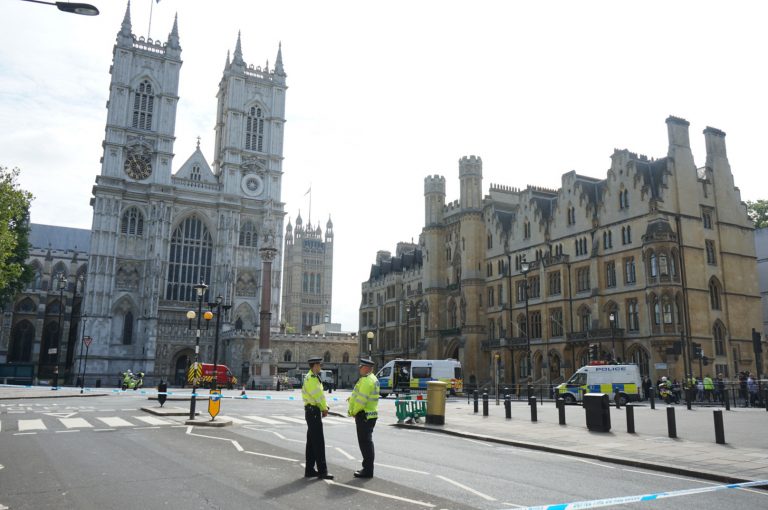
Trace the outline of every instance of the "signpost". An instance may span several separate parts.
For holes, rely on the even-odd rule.
[[[83,344],[85,345],[86,351],[84,363],[83,368],[83,372],[81,378],[81,383],[80,392],[82,395],[84,388],[84,378],[87,368],[87,364],[88,354],[89,348],[92,342],[92,337],[88,336],[83,336]]]
[[[217,389],[211,389],[210,392],[208,411],[211,416],[211,421],[214,421],[220,410],[220,406],[221,390]]]

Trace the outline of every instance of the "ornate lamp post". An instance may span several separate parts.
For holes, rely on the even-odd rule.
[[[190,401],[190,412],[189,419],[193,421],[195,417],[196,397],[197,386],[199,381],[198,371],[199,349],[201,330],[201,325],[203,298],[208,286],[202,281],[193,287],[197,293],[198,307],[198,312],[196,313],[192,310],[188,311],[186,315],[189,320],[191,326],[191,320],[197,318],[196,336],[195,345],[195,354],[194,363],[192,367],[193,373],[193,382],[192,393]]]
[[[95,16],[99,14],[99,9],[92,5],[83,3],[59,2],[49,2],[38,0],[21,0],[29,2],[50,5],[55,5],[60,11],[82,15],[91,16]]]
[[[525,327],[526,349],[527,375],[530,379],[532,376],[532,363],[531,358],[530,335],[529,312],[529,301],[528,282],[527,275],[530,270],[530,264],[525,259],[524,255],[521,264],[521,270],[524,280],[523,285],[525,308]]]
[[[62,273],[58,273],[56,277],[58,288],[60,292],[59,312],[57,334],[58,337],[57,342],[55,356],[55,364],[53,372],[53,382],[52,389],[56,389],[58,386],[59,364],[60,358],[60,353],[63,340],[62,322],[63,310],[65,306],[63,297],[65,289],[67,285],[67,277]]]
[[[615,333],[614,335],[615,320],[616,316],[614,311],[611,311],[609,315],[609,319],[611,331],[611,336],[612,348],[611,357],[612,357],[611,361],[616,361],[615,344]]]
[[[368,356],[370,360],[370,358],[372,350],[372,345],[374,337],[374,333],[370,331],[366,334],[366,336],[368,343]]]
[[[217,389],[217,383],[218,347],[220,328],[221,309],[223,309],[225,312],[230,309],[233,305],[222,305],[223,297],[220,295],[216,297],[216,301],[207,303],[210,309],[215,309],[216,320],[215,333],[214,348],[213,371],[213,380],[211,389]],[[213,316],[208,316],[212,313],[208,311],[205,316],[206,320],[210,320]]]

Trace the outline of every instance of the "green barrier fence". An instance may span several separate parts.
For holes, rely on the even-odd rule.
[[[419,419],[426,416],[426,400],[418,399],[412,401],[410,397],[406,397],[402,399],[396,399],[395,402],[396,415],[398,419],[398,423],[402,423],[407,420],[410,421],[414,421],[418,422]]]

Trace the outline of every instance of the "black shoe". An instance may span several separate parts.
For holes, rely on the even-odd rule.
[[[330,474],[326,472],[327,473],[319,473],[317,474],[317,478],[324,480],[332,480],[334,479],[334,475]]]
[[[354,472],[354,477],[359,478],[372,478],[374,474],[365,471],[363,470],[359,470]]]
[[[304,477],[309,478],[317,477],[320,475],[319,474],[316,470],[312,469],[314,470],[305,470],[305,472]]]

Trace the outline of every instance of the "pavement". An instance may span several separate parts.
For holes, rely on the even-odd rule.
[[[537,421],[532,421],[530,407],[525,400],[511,402],[511,419],[506,419],[503,398],[498,406],[492,398],[488,407],[488,416],[483,416],[483,404],[479,402],[478,413],[474,413],[474,405],[465,398],[449,398],[445,405],[445,421],[443,425],[426,424],[422,418],[419,423],[396,423],[394,398],[380,399],[379,422],[420,432],[436,433],[568,455],[728,483],[766,480],[768,488],[768,415],[765,408],[733,407],[728,411],[721,407],[694,406],[690,411],[683,405],[668,406],[658,402],[653,410],[647,401],[633,405],[635,433],[628,433],[626,408],[609,408],[611,428],[607,433],[587,429],[584,408],[579,405],[565,406],[566,424],[560,426],[558,411],[552,401],[537,404]],[[120,390],[101,388],[86,389],[82,394],[76,387],[55,390],[45,387],[15,387],[0,385],[0,400],[40,398],[78,398],[119,394]],[[722,411],[725,444],[716,443],[714,411]],[[673,409],[677,437],[671,438],[668,421],[670,413],[667,408]],[[174,408],[173,400],[185,397],[170,395],[165,412],[186,411]],[[269,392],[249,392],[249,398],[268,398]],[[224,391],[224,398],[238,398],[238,391]],[[197,417],[192,424],[203,425],[207,419]],[[149,389],[145,391],[151,400],[156,391]]]

